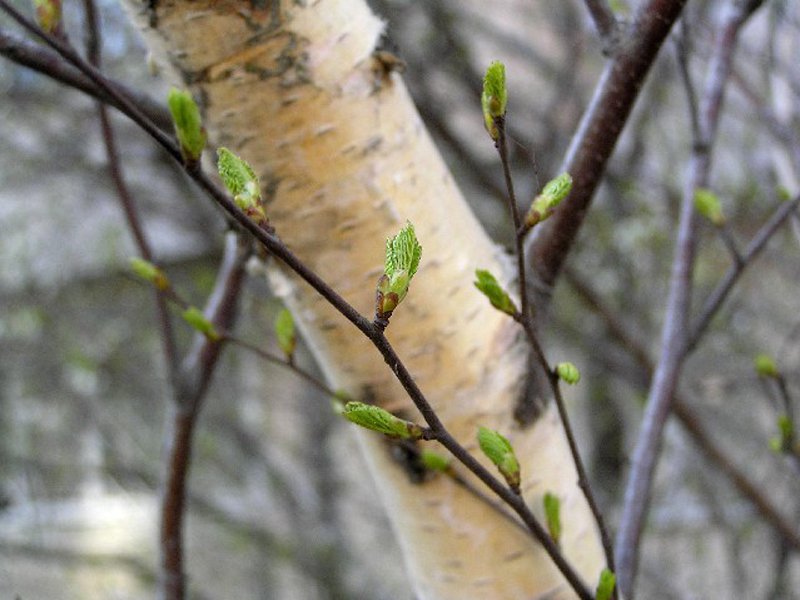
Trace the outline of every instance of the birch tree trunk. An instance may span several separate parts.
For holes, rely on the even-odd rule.
[[[499,430],[510,438],[522,462],[524,498],[538,511],[546,490],[561,496],[564,529],[561,548],[592,587],[604,565],[595,523],[576,483],[576,475],[560,424],[553,410],[547,410],[534,425],[523,428],[514,421],[513,409],[524,380],[527,354],[515,323],[494,309],[471,285],[475,268],[487,268],[508,282],[512,270],[472,215],[430,139],[398,75],[389,71],[373,52],[383,25],[362,0],[276,0],[269,2],[197,1],[128,2],[156,56],[168,63],[201,102],[212,143],[227,146],[250,162],[261,178],[271,223],[292,249],[364,314],[372,315],[375,285],[382,269],[385,238],[411,220],[423,247],[422,265],[403,304],[398,308],[386,333],[454,436],[476,452],[475,432],[479,424]],[[444,476],[416,485],[392,458],[388,444],[377,435],[363,434],[360,441],[405,555],[410,580],[420,599],[568,598],[574,595],[539,545],[514,523]],[[331,385],[414,419],[416,411],[380,357],[364,338],[310,289],[273,265],[270,278],[293,313]]]

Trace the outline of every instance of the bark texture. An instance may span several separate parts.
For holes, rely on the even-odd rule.
[[[513,442],[522,463],[524,498],[538,509],[546,490],[561,496],[564,527],[562,548],[591,586],[604,565],[596,528],[580,491],[561,426],[551,410],[530,427],[522,430],[513,419],[514,402],[523,385],[526,353],[514,322],[493,309],[471,285],[475,268],[488,268],[508,282],[512,270],[472,215],[425,130],[401,80],[373,52],[383,25],[362,0],[276,1],[269,2],[196,1],[128,2],[156,56],[165,60],[202,103],[210,139],[248,159],[261,178],[271,222],[294,251],[364,314],[372,315],[375,285],[381,273],[385,239],[408,220],[413,222],[423,248],[422,266],[386,333],[451,432],[476,453],[475,431],[479,424],[500,430]],[[509,520],[443,476],[415,485],[393,458],[386,443],[378,435],[360,434],[361,443],[404,551],[409,575],[420,599],[571,598],[573,594],[537,543]],[[308,287],[275,265],[270,276],[275,290],[288,303],[330,383],[358,398],[373,401],[404,416],[416,418],[415,410],[378,354],[361,335]]]

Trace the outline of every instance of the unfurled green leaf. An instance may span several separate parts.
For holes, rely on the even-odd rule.
[[[498,432],[481,426],[478,430],[477,439],[481,450],[498,469],[505,479],[511,488],[518,492],[521,480],[520,467],[512,446],[508,440]]]
[[[556,367],[556,372],[561,380],[568,384],[573,385],[577,384],[580,380],[580,373],[577,367],[572,362],[561,362]]]
[[[172,87],[168,96],[168,104],[183,157],[187,163],[199,161],[206,144],[206,133],[202,123],[199,110],[190,93]]]
[[[443,472],[448,470],[451,462],[448,457],[432,450],[424,449],[421,453],[420,458],[423,465],[428,469],[432,471]]]
[[[565,172],[548,182],[544,187],[539,195],[533,201],[524,221],[525,228],[529,229],[551,216],[556,207],[568,196],[572,188],[573,181],[571,175]]]
[[[475,273],[476,279],[474,283],[475,287],[485,295],[493,306],[500,311],[510,315],[516,314],[517,308],[507,292],[501,286],[493,274],[486,270],[477,269]]]
[[[192,306],[182,312],[181,317],[193,328],[207,337],[211,341],[219,341],[221,337],[210,320],[207,319],[201,310]]]
[[[779,373],[775,360],[769,355],[765,353],[760,353],[754,359],[754,367],[758,376],[766,378],[774,378],[778,377]]]
[[[409,222],[398,234],[387,239],[386,244],[384,274],[378,282],[376,293],[376,315],[381,318],[387,319],[407,294],[411,280],[417,271],[420,263],[422,248],[416,237],[413,225]]]
[[[616,583],[616,577],[613,572],[606,568],[601,572],[595,595],[595,600],[610,600],[612,597]]]
[[[162,270],[152,263],[141,258],[133,257],[130,260],[130,266],[132,270],[137,276],[153,285],[158,289],[162,291],[170,287],[169,281],[166,275]]]
[[[354,401],[350,401],[345,404],[342,414],[348,420],[364,428],[390,436],[405,439],[418,439],[422,437],[423,431],[421,427],[415,423],[398,418],[386,410],[376,406]]]
[[[543,498],[543,503],[548,530],[551,538],[556,544],[560,544],[560,538],[562,529],[560,515],[560,499],[554,494],[547,492]]]
[[[482,110],[486,128],[493,140],[497,140],[499,135],[494,119],[505,116],[507,104],[507,94],[504,64],[498,61],[493,61],[488,68],[484,77],[482,94],[481,99]]]
[[[697,188],[694,194],[694,204],[696,211],[716,226],[720,226],[725,223],[725,219],[719,198],[712,190],[705,188]]]
[[[278,344],[281,349],[288,358],[291,359],[295,350],[297,340],[294,319],[289,309],[283,308],[278,314],[275,320],[275,331]]]

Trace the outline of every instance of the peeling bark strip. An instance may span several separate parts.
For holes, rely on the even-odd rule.
[[[280,2],[186,1],[130,2],[156,55],[169,62],[204,104],[206,126],[212,143],[229,147],[254,166],[265,188],[269,220],[297,254],[364,314],[372,314],[375,285],[381,273],[385,239],[411,220],[423,247],[422,263],[407,297],[394,315],[387,334],[452,433],[472,450],[478,424],[500,431],[511,440],[522,463],[522,490],[529,505],[539,506],[546,490],[561,497],[564,514],[563,550],[587,582],[594,584],[604,563],[595,527],[579,488],[560,424],[551,411],[523,433],[514,423],[512,411],[525,371],[525,350],[513,321],[492,308],[471,284],[475,268],[486,268],[508,280],[511,272],[466,205],[425,130],[401,80],[373,51],[384,24],[359,0],[284,1]],[[378,435],[360,434],[360,441],[398,535],[416,593],[421,599],[532,598],[554,591],[553,599],[573,595],[539,545],[503,516],[443,476],[415,486],[395,463]],[[369,388],[380,406],[413,415],[415,410],[374,348],[310,289],[273,265],[272,285],[288,304],[330,383],[358,397]]]

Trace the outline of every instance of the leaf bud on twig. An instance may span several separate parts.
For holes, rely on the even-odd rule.
[[[376,319],[384,323],[387,322],[395,308],[400,304],[407,294],[411,280],[418,270],[422,249],[416,237],[413,225],[409,222],[402,228],[398,234],[387,239],[385,255],[384,273],[379,280],[376,290]]]
[[[496,119],[503,118],[506,112],[507,102],[507,94],[504,64],[498,61],[494,61],[488,67],[484,77],[481,101],[484,123],[487,131],[493,140],[497,141],[499,134],[496,123]]]
[[[507,292],[501,286],[493,274],[486,270],[479,269],[475,271],[476,280],[474,283],[475,287],[488,298],[491,304],[500,311],[512,316],[517,313],[517,308]]]
[[[206,133],[203,127],[198,107],[190,93],[173,87],[168,93],[168,105],[172,118],[176,134],[184,161],[189,164],[198,162],[206,145]]]
[[[498,469],[512,489],[519,494],[521,481],[520,466],[510,442],[500,433],[482,426],[478,428],[477,438],[481,450]]]
[[[350,401],[345,404],[342,414],[349,421],[364,428],[393,437],[404,439],[420,439],[423,435],[423,429],[418,425],[395,416],[380,407],[355,401]]]

